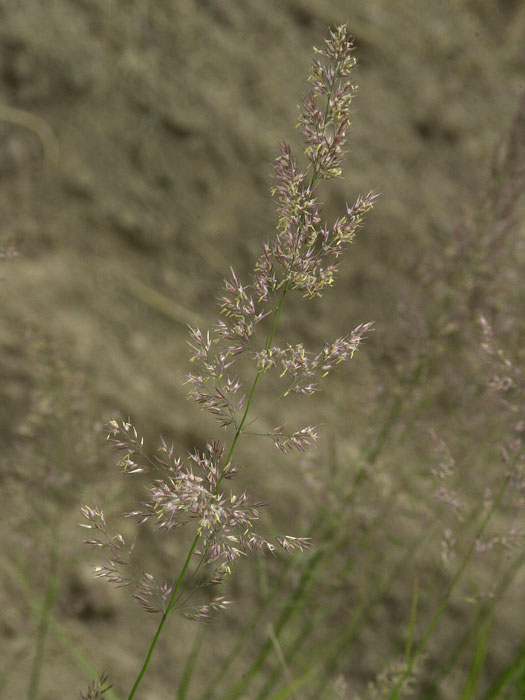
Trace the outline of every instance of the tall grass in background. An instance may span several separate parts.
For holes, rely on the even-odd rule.
[[[523,542],[525,396],[523,319],[507,312],[519,305],[525,181],[525,95],[507,137],[496,150],[484,187],[414,272],[422,292],[431,300],[424,315],[407,299],[399,360],[385,362],[377,345],[390,343],[378,327],[357,361],[371,379],[348,387],[362,404],[371,429],[362,436],[340,436],[329,424],[323,453],[302,456],[300,466],[308,492],[308,529],[295,536],[270,536],[259,515],[263,505],[241,489],[230,490],[237,472],[251,469],[237,463],[237,443],[270,440],[282,453],[310,448],[319,434],[314,426],[265,426],[289,395],[314,396],[321,379],[355,353],[370,326],[366,324],[312,352],[282,340],[281,311],[295,290],[308,301],[334,283],[339,259],[373,204],[374,193],[359,199],[331,225],[323,222],[317,193],[322,182],[340,176],[352,96],[353,46],[344,26],[332,31],[322,50],[317,50],[299,120],[307,168],[301,169],[285,142],[276,161],[274,192],[279,204],[276,239],[267,241],[247,285],[232,270],[220,301],[222,316],[210,333],[190,328],[192,372],[187,377],[192,399],[216,418],[227,439],[213,439],[184,458],[165,440],[153,454],[129,420],[111,420],[108,437],[121,452],[118,466],[138,480],[146,496],[126,514],[140,524],[135,538],[113,531],[99,507],[83,507],[90,544],[106,556],[95,567],[95,574],[124,589],[158,622],[126,688],[110,687],[111,667],[79,695],[86,700],[148,697],[147,686],[161,639],[167,645],[182,616],[200,622],[229,614],[225,588],[236,563],[248,554],[270,554],[249,564],[258,580],[230,648],[218,643],[213,625],[199,625],[185,660],[178,659],[166,696],[184,700],[281,700],[393,700],[400,697],[522,700],[525,692],[525,634],[510,641],[501,653],[492,643],[506,624],[497,607],[507,593],[517,617],[524,599],[516,590],[524,561]],[[41,332],[31,330],[27,346],[41,377],[20,432],[18,481],[25,491],[35,483],[46,495],[32,503],[29,514],[41,524],[39,546],[49,554],[42,601],[37,599],[29,567],[17,562],[17,585],[30,598],[38,626],[28,683],[28,700],[38,699],[48,637],[64,635],[52,616],[60,584],[62,522],[66,511],[83,487],[70,481],[72,443],[76,458],[95,465],[93,418],[83,405],[86,389],[83,379],[64,365],[60,353]],[[187,543],[186,557],[154,572],[141,563],[141,539],[149,527],[152,543],[164,532]],[[86,672],[97,675],[80,646],[65,640]],[[216,668],[201,665],[206,645],[218,647]],[[256,401],[263,381],[276,394],[266,407]],[[14,250],[6,245],[0,258],[12,257]]]

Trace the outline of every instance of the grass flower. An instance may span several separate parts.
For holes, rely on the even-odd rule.
[[[159,582],[148,571],[139,576],[125,574],[134,550],[120,533],[109,533],[102,510],[86,506],[82,509],[84,526],[96,533],[87,543],[106,552],[106,563],[95,567],[95,574],[116,585],[130,587],[134,598],[149,612],[161,614],[158,630],[127,700],[132,700],[146,671],[168,614],[174,610],[200,621],[229,604],[222,594],[215,595],[207,605],[187,607],[188,595],[182,584],[217,586],[231,573],[233,564],[248,553],[302,550],[311,544],[304,537],[276,536],[273,543],[254,531],[263,504],[252,500],[246,492],[236,493],[224,487],[241,467],[232,460],[236,446],[242,435],[254,435],[246,429],[253,398],[260,378],[273,368],[288,385],[283,395],[293,392],[310,397],[318,388],[317,383],[338,365],[354,356],[371,324],[361,324],[346,335],[328,343],[318,353],[307,351],[302,344],[277,346],[275,340],[285,297],[297,290],[307,299],[321,297],[325,289],[333,285],[342,253],[354,237],[376,196],[374,192],[358,198],[332,226],[322,221],[321,207],[315,195],[318,182],[340,176],[346,134],[350,123],[350,109],[355,87],[349,80],[356,61],[351,40],[344,25],[333,30],[314,61],[309,77],[312,87],[304,99],[298,124],[305,142],[304,153],[309,166],[302,172],[287,143],[283,142],[275,164],[275,183],[271,192],[278,200],[277,236],[265,244],[248,283],[243,283],[232,268],[219,301],[221,315],[212,332],[190,327],[191,362],[196,369],[187,375],[188,393],[200,408],[212,414],[223,429],[231,431],[230,446],[213,438],[202,452],[196,450],[183,459],[163,439],[155,459],[148,458],[142,440],[131,422],[110,421],[108,437],[123,454],[118,463],[125,473],[151,477],[146,502],[128,515],[167,532],[188,526],[194,529],[194,539],[178,576],[169,582]],[[281,452],[309,449],[318,438],[316,428],[308,426],[287,433],[282,425],[264,433]],[[254,377],[250,386],[234,373],[241,354],[253,361]],[[270,319],[266,331],[262,331],[265,319]]]
[[[102,696],[112,687],[107,685],[107,674],[102,674],[100,678],[90,683],[86,693],[80,692],[80,700],[102,700]]]

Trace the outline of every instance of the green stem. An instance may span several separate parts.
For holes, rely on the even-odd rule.
[[[278,638],[281,632],[303,596],[304,591],[308,589],[317,561],[322,558],[323,554],[322,550],[317,550],[313,555],[310,561],[310,566],[303,571],[299,582],[286,604],[273,628],[273,632],[274,640]],[[222,700],[236,700],[246,689],[257,674],[261,669],[266,659],[274,646],[274,641],[270,638],[265,641],[261,651],[248,671],[243,675],[242,679],[231,688],[229,692],[222,696]]]
[[[342,654],[348,647],[352,645],[376,604],[381,601],[393,582],[397,580],[406,569],[408,563],[415,553],[431,536],[432,530],[421,532],[406,550],[403,556],[392,572],[379,582],[367,601],[363,600],[359,603],[350,626],[336,639],[331,638],[320,653],[318,648],[308,659],[304,654],[305,660],[299,675],[281,689],[277,694],[270,696],[270,700],[284,700],[290,697],[290,694],[307,685],[312,689],[315,680],[326,666],[323,677],[318,679],[313,690],[311,697],[316,699],[323,696],[323,692],[331,678]]]
[[[506,688],[508,689],[511,683],[515,684],[516,695],[511,696],[509,695],[506,697],[518,697],[519,690],[518,683],[523,687],[525,684],[525,644],[524,642],[515,659],[509,664],[503,672],[491,686],[487,692],[481,698],[481,700],[497,700],[503,698],[502,691]]]
[[[188,690],[192,679],[197,661],[202,645],[204,638],[204,634],[206,630],[205,626],[201,626],[195,637],[194,643],[190,652],[183,672],[182,677],[178,691],[177,700],[186,700],[188,694]]]
[[[310,577],[325,559],[336,534],[344,529],[344,517],[348,511],[348,507],[354,500],[356,490],[362,480],[357,480],[348,493],[342,500],[340,508],[336,513],[323,508],[319,510],[316,517],[309,530],[308,536],[313,537],[319,533],[318,544],[320,555],[314,554],[308,558],[301,575],[301,582],[306,571]],[[246,626],[244,631],[226,659],[221,665],[219,670],[211,680],[200,700],[211,700],[218,685],[222,680],[245,643],[248,636],[257,626],[264,611],[273,601],[291,571],[295,569],[296,559],[290,559],[289,563],[282,571],[271,591]],[[295,599],[295,590],[289,595],[276,627],[280,635],[290,618],[287,610],[291,600],[295,601],[293,605],[297,606],[307,589],[299,583],[298,586],[301,590],[301,598]],[[253,678],[252,667],[259,663],[260,656],[267,653],[264,646],[244,676],[244,680]],[[387,518],[390,512],[388,508],[381,516],[376,519],[374,527],[369,528],[371,533]],[[248,684],[240,680],[235,686],[245,691]],[[302,643],[306,640],[307,632],[298,635]],[[232,693],[234,689],[229,689],[227,697]]]
[[[432,527],[422,531],[405,549],[401,557],[390,572],[381,579],[373,589],[368,600],[363,600],[358,605],[352,621],[349,626],[336,641],[333,645],[329,645],[318,663],[325,666],[322,676],[317,681],[312,697],[322,697],[329,682],[334,676],[343,655],[354,643],[364,627],[376,605],[380,603],[392,588],[393,584],[405,573],[409,564],[419,549],[430,540],[436,528]],[[321,674],[320,667],[317,673]]]
[[[442,600],[436,612],[433,617],[429,626],[420,643],[416,649],[403,674],[387,700],[398,700],[400,691],[413,669],[418,658],[424,650],[438,623],[446,607],[474,552],[476,544],[476,540],[482,535],[494,513],[501,501],[509,483],[510,477],[506,477],[502,486],[492,506],[483,519],[469,548],[460,566],[448,587]]]
[[[38,690],[43,663],[45,644],[48,634],[52,612],[58,589],[59,540],[59,526],[60,516],[57,515],[54,523],[52,535],[52,544],[50,554],[50,568],[47,588],[41,610],[40,619],[37,636],[35,655],[32,666],[28,690],[28,700],[36,700],[38,694]]]
[[[146,658],[129,695],[127,700],[132,700],[145,673],[148,667],[159,638],[170,611],[173,606],[185,575],[190,563],[191,558],[194,552],[200,538],[200,533],[197,534],[189,551],[182,569],[175,585],[169,602],[165,610],[162,614],[161,619],[148,651]]]
[[[432,700],[443,685],[443,682],[456,667],[463,652],[472,640],[475,630],[472,624],[452,650],[442,669],[439,674],[433,682],[427,694],[427,700]],[[487,619],[493,615],[497,604],[502,598],[525,562],[525,551],[521,556],[515,560],[505,573],[498,585],[494,593],[494,597],[487,605],[483,606],[478,622],[484,623]],[[488,700],[488,696],[483,696],[483,700]]]

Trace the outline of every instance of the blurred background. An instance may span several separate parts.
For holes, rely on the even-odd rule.
[[[505,468],[497,454],[513,422],[485,391],[491,373],[483,358],[477,314],[484,312],[515,363],[522,363],[525,253],[516,164],[504,155],[510,129],[514,128],[509,150],[523,154],[524,122],[515,118],[525,86],[525,6],[517,0],[390,3],[386,0],[49,0],[45,2],[0,2],[0,244],[17,250],[0,268],[0,394],[1,474],[0,695],[8,699],[75,697],[93,672],[109,671],[116,692],[124,697],[156,625],[125,593],[93,578],[90,566],[98,555],[82,544],[79,507],[85,503],[103,507],[110,521],[133,539],[134,523],[120,517],[140,497],[141,485],[119,474],[103,428],[111,417],[131,418],[153,454],[160,433],[182,454],[222,433],[186,399],[187,324],[211,327],[217,316],[217,297],[231,265],[245,280],[275,224],[275,205],[270,196],[272,165],[282,138],[302,157],[296,119],[315,45],[320,47],[329,27],[346,22],[358,48],[357,94],[343,179],[329,183],[320,193],[329,221],[358,196],[375,187],[381,195],[343,263],[336,287],[314,303],[295,298],[284,314],[281,339],[305,342],[313,351],[362,322],[375,321],[375,330],[351,363],[328,380],[321,396],[287,403],[265,422],[268,429],[286,419],[293,428],[321,423],[319,447],[302,459],[284,457],[262,439],[240,450],[241,484],[266,503],[265,530],[305,536],[319,509],[334,509],[340,488],[365,473],[333,547],[283,633],[283,648],[293,649],[301,615],[319,615],[306,645],[283,669],[279,684],[322,655],[335,634],[345,634],[377,576],[397,568],[416,533],[437,524],[434,538],[410,553],[410,559],[358,625],[359,632],[327,666],[327,685],[315,698],[352,697],[403,652],[415,580],[420,590],[418,633],[423,632],[452,574],[442,561],[441,532],[457,526],[452,514],[437,512],[431,470],[439,461],[428,431],[441,435],[455,458],[457,486],[471,513]],[[458,698],[476,634],[447,662],[446,655],[480,610],[463,599],[499,599],[490,616],[491,648],[478,684],[480,698],[524,646],[519,573],[514,572],[501,602],[494,591],[517,554],[513,551],[478,559],[428,650],[418,697]],[[237,604],[206,628],[173,618],[140,696],[151,700],[175,698],[191,643],[202,644],[188,697],[202,697],[205,670],[218,668],[286,562],[283,558],[268,562],[242,561],[226,588]],[[184,540],[143,531],[139,566],[172,576],[183,553]],[[276,599],[267,609],[228,674],[230,686],[241,677],[273,632],[281,604]],[[260,689],[282,661],[274,648],[256,678],[259,690],[243,689],[241,697],[273,697]],[[498,516],[498,532],[515,528],[517,515],[510,503]],[[298,568],[282,588],[290,593],[301,579]],[[452,670],[439,682],[446,661]]]

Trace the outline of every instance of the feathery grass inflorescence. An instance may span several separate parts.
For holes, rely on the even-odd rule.
[[[8,241],[0,245],[0,263],[7,260],[12,259],[18,255],[18,251],[16,245],[12,241]]]
[[[504,440],[500,445],[500,455],[506,467],[506,475],[509,481],[509,489],[512,494],[512,506],[516,509],[525,507],[525,456],[524,452],[525,416],[525,377],[515,361],[500,347],[495,344],[494,331],[485,317],[480,315],[480,323],[482,331],[482,342],[481,347],[488,361],[492,371],[488,386],[504,410],[511,436]],[[503,536],[495,536],[488,542],[478,542],[478,550],[483,552],[496,546],[507,548],[523,543],[525,536],[525,530],[516,528]],[[493,500],[493,494],[488,489],[485,494],[486,507],[489,507]]]
[[[128,571],[134,545],[128,545],[121,534],[108,531],[102,510],[84,506],[85,526],[96,533],[87,543],[106,551],[107,561],[95,568],[95,573],[116,585],[129,587],[135,599],[149,612],[161,613],[159,626],[127,700],[133,698],[147,668],[168,615],[175,610],[200,621],[228,604],[223,595],[216,595],[206,606],[187,607],[188,590],[182,591],[183,583],[194,587],[203,582],[215,588],[231,572],[233,563],[247,553],[302,549],[310,545],[306,538],[286,536],[270,541],[255,531],[262,504],[251,499],[246,492],[237,495],[223,486],[240,469],[232,457],[240,437],[248,434],[248,417],[258,383],[264,374],[274,369],[287,384],[281,396],[295,393],[310,396],[318,390],[318,383],[339,364],[353,356],[371,325],[365,323],[313,353],[300,344],[275,345],[277,329],[285,298],[296,289],[307,299],[321,297],[325,289],[333,285],[342,253],[354,237],[375,198],[375,192],[359,198],[330,226],[322,221],[320,205],[314,193],[320,181],[340,176],[346,133],[350,124],[350,106],[356,89],[349,79],[356,63],[352,41],[343,25],[332,31],[323,48],[317,50],[309,78],[312,87],[304,98],[298,125],[303,136],[308,167],[301,171],[287,143],[283,142],[275,166],[275,183],[271,193],[278,199],[277,236],[265,244],[248,284],[243,284],[232,268],[220,301],[221,316],[212,332],[190,327],[191,361],[197,368],[187,376],[191,399],[214,416],[221,427],[232,432],[229,450],[221,440],[210,440],[204,453],[196,450],[184,460],[174,454],[174,447],[163,440],[156,458],[150,459],[134,426],[128,421],[110,421],[108,438],[124,453],[118,464],[129,475],[147,474],[153,479],[146,502],[128,515],[168,532],[189,525],[195,527],[194,539],[177,577],[168,582],[159,582],[147,571],[138,577]],[[316,427],[309,426],[289,431],[282,424],[264,433],[283,452],[308,449],[317,439]],[[253,362],[255,375],[248,391],[234,370],[241,354]],[[269,328],[262,334],[265,318]]]
[[[91,682],[88,687],[86,693],[80,692],[80,700],[102,700],[102,696],[112,687],[107,685],[107,674],[103,673],[97,680]]]

